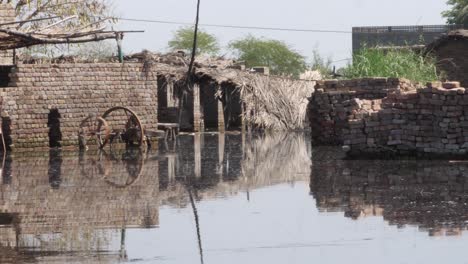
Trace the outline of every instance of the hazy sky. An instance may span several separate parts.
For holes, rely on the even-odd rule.
[[[268,27],[292,28],[351,31],[352,26],[420,25],[445,23],[440,13],[447,9],[446,0],[289,0],[285,1],[271,0],[201,0],[201,14],[200,23]],[[203,29],[215,35],[223,46],[227,45],[229,41],[240,38],[249,33],[258,36],[282,40],[304,55],[310,57],[315,48],[324,56],[332,56],[333,60],[339,60],[349,58],[351,53],[351,34],[287,32],[204,27]],[[194,22],[195,16],[196,0],[115,0],[115,11],[118,16],[143,19],[176,21],[181,22]],[[126,52],[135,52],[145,49],[156,51],[167,51],[167,43],[174,33],[180,26],[174,25],[123,21],[118,25],[118,29],[144,29],[146,33],[127,35],[124,44]]]

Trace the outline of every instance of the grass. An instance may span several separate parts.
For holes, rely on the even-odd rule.
[[[423,55],[419,52],[410,50],[392,49],[388,50],[378,49],[371,49],[365,48],[355,54],[354,53],[353,63],[344,68],[341,73],[346,78],[380,77],[386,77],[405,78],[415,82],[425,83],[427,82],[439,80],[442,78],[441,74],[436,71],[436,60],[432,57]]]

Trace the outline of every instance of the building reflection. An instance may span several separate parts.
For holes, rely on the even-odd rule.
[[[192,207],[196,214],[196,202],[207,199],[215,199],[242,194],[249,200],[251,190],[283,183],[292,183],[309,180],[311,166],[309,142],[304,134],[298,133],[248,136],[234,133],[180,135],[176,141],[160,141],[158,147],[148,151],[132,150],[73,152],[53,150],[47,153],[34,153],[27,156],[7,156],[2,166],[2,182],[0,189],[0,262],[66,262],[113,263],[127,259],[126,240],[130,229],[158,228],[159,224],[159,205],[168,205],[172,207]],[[202,255],[202,226],[197,225],[200,250]]]
[[[341,153],[332,148],[314,148],[312,155],[308,137],[300,133],[265,135],[247,135],[231,133],[182,134],[174,141],[160,141],[157,149],[148,151],[132,150],[73,152],[52,151],[48,153],[38,153],[34,156],[7,156],[2,164],[0,192],[0,262],[66,262],[113,263],[127,259],[128,234],[131,229],[157,228],[159,224],[159,206],[164,205],[180,208],[192,208],[197,220],[196,201],[216,199],[237,195],[245,195],[245,200],[252,200],[251,190],[286,183],[292,184],[310,180],[310,190],[321,212],[339,212],[352,219],[373,216],[382,217],[391,224],[400,227],[408,225],[415,226],[433,236],[461,234],[468,226],[468,163],[408,161],[357,161],[345,160]],[[203,219],[197,223],[196,230],[201,258],[203,251]]]
[[[159,193],[158,162],[145,163],[152,155],[138,150],[123,150],[110,153],[75,153],[52,150],[48,153],[38,153],[37,157],[16,156],[7,158],[2,173],[3,182],[0,189],[0,262],[11,262],[34,261],[40,258],[48,262],[52,261],[65,262],[72,261],[73,256],[80,256],[82,262],[89,256],[94,262],[105,263],[114,263],[126,257],[125,246],[125,233],[127,229],[140,228],[156,228],[159,223]]]
[[[180,207],[185,207],[190,203],[186,190],[187,185],[194,189],[195,200],[211,199],[230,196],[245,192],[247,200],[251,190],[283,183],[293,183],[297,181],[307,181],[310,174],[310,146],[303,133],[291,133],[285,134],[277,133],[273,135],[245,135],[238,133],[208,133],[178,136],[177,142],[159,142],[159,152],[160,200],[162,204]]]
[[[460,235],[468,226],[468,163],[464,162],[436,161],[382,161],[343,160],[341,152],[333,148],[314,148],[312,155],[312,169],[310,183],[311,193],[316,200],[317,206],[322,212],[344,212],[345,216],[354,219],[370,216],[381,216],[390,224],[400,227],[409,226],[415,226],[432,236],[453,235]]]

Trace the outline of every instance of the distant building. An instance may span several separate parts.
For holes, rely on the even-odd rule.
[[[460,81],[463,87],[468,87],[468,30],[455,30],[428,45],[427,50],[436,56],[438,63],[437,63],[439,70],[444,71],[447,75],[447,79],[453,81]]]
[[[463,26],[457,25],[426,25],[422,26],[392,26],[370,27],[353,27],[352,32],[352,37],[353,53],[366,46],[371,47],[382,46],[386,47],[391,46],[402,46],[425,45],[431,43],[442,36],[453,30],[459,29]]]

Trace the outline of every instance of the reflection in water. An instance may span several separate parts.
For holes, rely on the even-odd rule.
[[[61,182],[62,162],[61,151],[56,149],[51,149],[49,153],[49,165],[48,169],[49,181],[51,187],[55,189],[59,189]]]
[[[303,134],[245,135],[228,133],[180,135],[175,142],[159,142],[157,150],[145,152],[135,149],[114,151],[78,152],[52,151],[31,156],[7,156],[3,166],[0,190],[0,262],[72,262],[101,263],[132,262],[142,259],[151,263],[162,254],[169,257],[179,256],[179,252],[193,252],[189,262],[213,263],[214,256],[233,248],[233,243],[260,230],[256,237],[235,247],[252,255],[252,248],[267,250],[271,253],[286,252],[279,249],[293,247],[300,252],[302,247],[310,254],[315,246],[323,242],[335,245],[327,240],[334,230],[344,230],[346,236],[356,235],[339,221],[346,219],[340,214],[334,218],[325,212],[343,212],[348,219],[362,219],[368,216],[377,216],[398,227],[415,226],[432,235],[458,235],[468,226],[468,212],[465,207],[468,202],[468,163],[405,161],[346,161],[336,149],[310,147],[308,136]],[[300,238],[291,241],[279,235],[285,228],[300,226]],[[308,183],[320,214],[314,211],[304,182]],[[298,217],[287,210],[302,207]],[[260,236],[267,241],[276,240],[277,244],[259,243]],[[191,226],[187,229],[180,229],[186,219]],[[233,258],[230,264],[243,262]],[[301,224],[300,217],[310,217]],[[228,232],[224,237],[218,238],[221,232]],[[323,228],[325,235],[316,235]],[[175,249],[168,249],[175,240]],[[243,229],[254,223],[253,229]],[[366,221],[347,221],[359,224]],[[141,252],[141,247],[152,253]],[[159,226],[160,209],[162,220]],[[222,211],[222,217],[215,214]],[[306,239],[325,239],[311,241]]]
[[[167,149],[164,142],[160,142],[159,169],[161,200],[161,204],[179,207],[187,207],[190,202],[185,187],[187,183],[193,188],[195,200],[200,200],[232,196],[242,192],[248,193],[249,189],[256,189],[282,183],[293,183],[297,181],[308,181],[310,173],[310,147],[303,133],[291,133],[289,134],[259,135],[250,137],[238,134],[206,134],[190,136],[180,136],[175,149]]]
[[[55,261],[62,262],[71,261],[74,257],[81,261],[94,260],[100,263],[113,263],[117,260],[125,258],[125,241],[114,243],[120,239],[125,240],[125,233],[127,228],[155,228],[158,224],[158,192],[158,163],[142,166],[150,156],[133,149],[109,154],[101,152],[97,154],[87,153],[73,153],[51,150],[48,155],[35,157],[15,157],[6,162],[5,167],[10,168],[2,173],[11,172],[10,180],[1,186],[0,212],[4,212],[0,216],[0,252],[6,252],[2,256],[10,259],[0,259],[0,262],[42,261],[46,262]]]
[[[427,232],[432,236],[449,235],[460,235],[468,226],[468,163],[457,163],[446,161],[375,161],[343,160],[339,158],[341,154],[332,148],[315,148],[313,152],[313,162],[310,185],[311,192],[316,200],[319,210],[330,212],[344,211],[346,217],[356,219],[368,216],[381,216],[392,225],[403,227],[407,225],[414,225]]]
[[[83,152],[76,153],[52,150],[48,153],[39,153],[35,156],[6,156],[2,176],[0,211],[0,262],[87,262],[110,263],[128,260],[128,229],[143,229],[159,227],[159,204],[192,209],[194,213],[200,258],[203,264],[202,226],[204,221],[199,216],[196,203],[200,200],[231,196],[254,189],[285,182],[306,181],[310,172],[309,148],[302,134],[247,137],[239,134],[197,134],[179,136],[174,145],[160,142],[158,151],[141,152],[137,149],[115,151]]]

